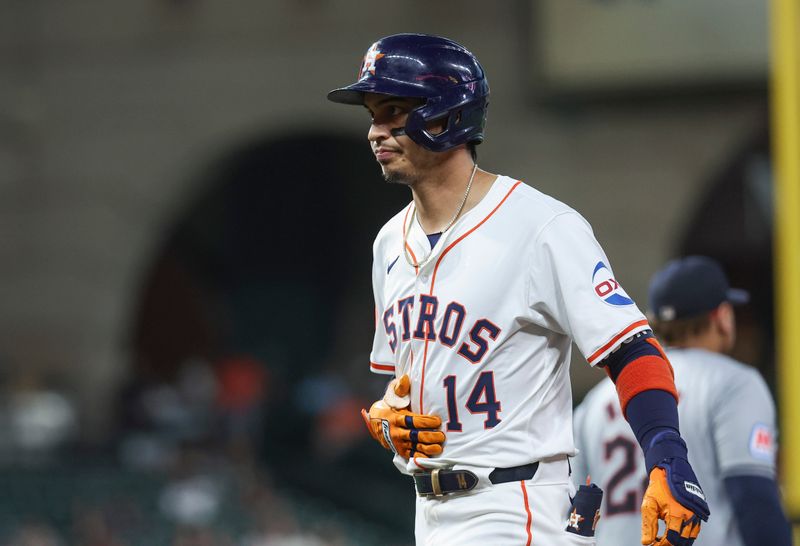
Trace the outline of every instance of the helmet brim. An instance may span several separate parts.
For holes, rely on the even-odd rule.
[[[364,92],[362,91],[354,90],[346,88],[340,88],[330,91],[327,95],[328,100],[337,103],[351,105],[363,105],[364,101]]]
[[[327,95],[328,100],[337,103],[352,105],[364,105],[364,93],[372,93],[400,97],[423,98],[428,97],[428,92],[422,84],[412,83],[386,78],[368,78],[345,87],[332,90]]]
[[[733,288],[729,288],[726,293],[727,301],[735,305],[742,305],[747,304],[750,300],[750,296],[749,292],[743,289]]]

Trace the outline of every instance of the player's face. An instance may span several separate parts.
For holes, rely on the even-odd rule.
[[[412,185],[428,171],[441,161],[441,155],[430,151],[418,145],[405,135],[396,136],[392,135],[392,130],[405,127],[406,120],[410,111],[422,104],[422,99],[396,97],[366,93],[364,103],[372,118],[368,138],[376,158],[381,167],[384,178],[389,182],[393,182]]]

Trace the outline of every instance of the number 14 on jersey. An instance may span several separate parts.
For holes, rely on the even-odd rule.
[[[498,415],[501,411],[501,404],[496,397],[493,372],[484,370],[479,376],[464,406],[471,414],[485,414],[484,429],[494,428],[501,420]],[[446,392],[448,418],[445,429],[449,432],[459,432],[463,430],[462,424],[459,418],[459,409],[460,405],[456,393],[457,376],[449,375],[443,379],[443,386]]]

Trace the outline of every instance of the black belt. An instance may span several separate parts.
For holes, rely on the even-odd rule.
[[[433,471],[413,474],[413,477],[418,495],[427,495],[442,496],[446,494],[472,490],[478,483],[478,476],[469,470],[434,469]],[[489,479],[492,484],[498,484],[531,479],[535,474],[539,465],[538,461],[524,465],[508,468],[495,468],[489,475]]]

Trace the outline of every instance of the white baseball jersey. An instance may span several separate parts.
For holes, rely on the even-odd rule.
[[[700,349],[666,349],[673,367],[680,399],[679,412],[681,434],[687,444],[689,459],[707,498],[712,513],[709,521],[703,524],[695,546],[743,545],[723,483],[723,478],[740,475],[774,477],[776,446],[775,407],[767,386],[757,371],[726,356]],[[591,391],[575,412],[575,435],[580,453],[573,463],[573,476],[578,484],[588,474],[605,492],[601,520],[596,530],[597,545],[632,546],[640,544],[640,506],[647,479],[640,447],[621,413],[616,391],[610,380],[604,380]]]
[[[373,372],[411,376],[411,410],[441,416],[447,438],[442,455],[431,459],[394,460],[405,473],[438,466],[511,467],[558,455],[574,454],[571,419],[572,404],[568,370],[572,340],[592,365],[598,363],[626,337],[649,327],[645,318],[614,278],[607,258],[586,221],[572,208],[520,182],[500,176],[480,203],[461,217],[433,247],[411,213],[412,203],[383,226],[374,243],[373,285],[376,309],[376,329],[371,356]],[[412,267],[403,255],[403,238],[407,230],[408,252],[422,267]]]

